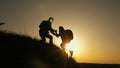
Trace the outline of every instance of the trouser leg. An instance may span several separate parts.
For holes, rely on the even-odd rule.
[[[43,42],[45,43],[46,40],[45,37],[41,37]]]
[[[53,37],[50,35],[48,33],[46,37],[50,39],[49,43],[52,44],[53,42]]]
[[[46,40],[44,35],[43,34],[39,34],[41,38],[43,43],[45,43]]]

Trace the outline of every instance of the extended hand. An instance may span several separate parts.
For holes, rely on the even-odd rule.
[[[57,34],[56,33],[56,37],[59,37],[61,35]]]

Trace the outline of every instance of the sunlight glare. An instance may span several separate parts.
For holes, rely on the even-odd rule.
[[[66,45],[66,49],[68,50],[72,50],[73,51],[73,55],[78,54],[80,48],[78,43],[76,41],[72,40],[69,44]]]

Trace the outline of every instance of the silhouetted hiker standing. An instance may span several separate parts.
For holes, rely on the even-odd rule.
[[[60,45],[63,50],[65,51],[66,49],[66,44],[70,43],[71,41],[72,39],[73,41],[73,33],[70,29],[64,30],[64,29],[61,25],[59,28],[59,33],[61,37],[62,41],[61,45]],[[70,51],[72,57],[73,54],[73,51]]]
[[[57,30],[54,30],[52,27],[52,23],[54,20],[55,19],[51,17],[46,21],[42,21],[40,25],[39,26],[40,30],[39,31],[39,35],[40,35],[43,42],[45,42],[47,40],[45,39],[46,37],[50,39],[50,44],[54,43],[53,42],[53,38],[49,33],[49,31],[54,35],[58,37]]]

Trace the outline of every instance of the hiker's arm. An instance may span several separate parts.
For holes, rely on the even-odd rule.
[[[52,27],[50,30],[52,34],[53,34],[58,37],[59,37],[59,33],[58,35],[57,30],[54,30]]]

